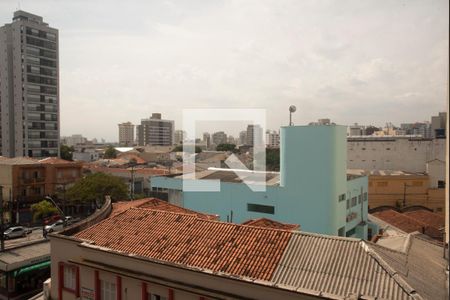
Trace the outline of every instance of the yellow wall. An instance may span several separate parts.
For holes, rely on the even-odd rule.
[[[445,205],[445,189],[433,189],[429,188],[429,179],[428,175],[388,175],[384,176],[378,175],[369,175],[369,208],[373,208],[386,205],[403,207],[404,194],[406,201],[406,206],[421,205],[429,208],[436,212],[443,213]]]

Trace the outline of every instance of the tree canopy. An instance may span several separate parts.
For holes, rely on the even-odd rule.
[[[99,172],[99,173],[90,174],[80,179],[71,187],[67,190],[66,195],[70,201],[81,202],[85,203],[86,202],[103,201],[104,197],[107,195],[111,196],[111,199],[116,200],[128,199],[128,188],[121,178],[111,175]]]
[[[105,149],[104,158],[107,159],[112,159],[117,157],[117,155],[116,151],[113,146],[108,146],[106,150]]]
[[[31,205],[31,210],[33,213],[33,221],[35,221],[38,219],[43,219],[56,213],[58,213],[58,209],[50,202],[46,200],[43,200],[38,203]]]
[[[73,146],[70,147],[66,145],[61,145],[60,148],[60,153],[61,159],[72,161],[73,160],[73,156],[74,148]]]
[[[174,152],[183,152],[183,146],[181,145],[177,146],[171,151]],[[199,146],[195,146],[195,153],[201,153],[202,151],[202,150]]]
[[[217,145],[216,150],[219,151],[228,151],[234,152],[238,151],[236,149],[236,145],[234,144],[225,143]]]

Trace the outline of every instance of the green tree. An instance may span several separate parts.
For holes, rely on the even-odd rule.
[[[266,170],[271,171],[279,171],[280,169],[280,153],[279,149],[273,149],[267,148],[266,151]]]
[[[105,149],[104,158],[108,159],[112,159],[117,157],[117,155],[116,151],[113,146],[108,146],[106,150]]]
[[[73,156],[74,148],[73,146],[70,147],[66,145],[61,145],[60,148],[60,155],[62,159],[71,161],[73,160]]]
[[[90,174],[80,179],[66,191],[66,196],[70,201],[86,203],[87,202],[102,202],[105,196],[107,195],[111,196],[111,199],[116,200],[128,199],[128,188],[121,178],[111,175],[99,172],[99,173]]]
[[[217,145],[216,150],[219,151],[227,151],[236,152],[236,145],[234,144],[225,143]]]
[[[43,219],[56,213],[58,213],[58,209],[50,202],[46,200],[43,200],[38,203],[31,205],[31,210],[33,213],[33,221],[35,221],[39,219]]]

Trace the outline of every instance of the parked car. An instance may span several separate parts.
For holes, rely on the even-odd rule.
[[[47,224],[51,224],[61,219],[61,216],[58,214],[54,215],[53,215],[44,219],[44,224],[49,225]]]
[[[4,234],[4,239],[8,239],[20,237],[25,237],[27,234],[26,229],[22,226],[14,226],[16,227],[11,227],[5,230],[3,236]]]
[[[59,220],[54,223],[50,225],[46,225],[45,227],[45,231],[48,233],[59,231],[63,229],[64,229],[64,222],[63,220]]]

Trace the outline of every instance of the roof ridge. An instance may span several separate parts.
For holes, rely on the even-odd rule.
[[[367,252],[389,275],[407,294],[417,299],[423,299],[412,286],[407,283],[390,264],[389,264],[373,249],[369,246],[369,242],[361,240],[360,246],[361,246],[363,250]],[[386,247],[380,246],[384,248]]]
[[[351,237],[335,236],[318,233],[309,232],[299,231],[293,231],[293,234],[295,234],[307,236],[320,237],[333,240],[340,240],[352,242],[358,242],[363,241],[362,239],[358,238]]]

